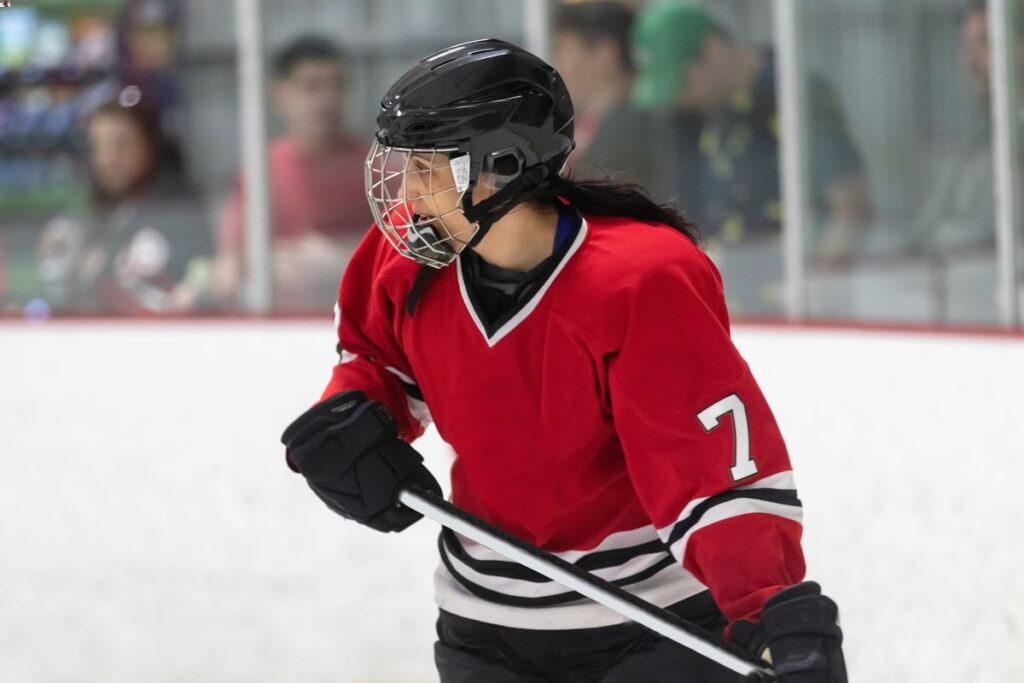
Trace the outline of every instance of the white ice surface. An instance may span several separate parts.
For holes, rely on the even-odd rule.
[[[433,619],[430,579],[435,561],[435,527],[424,521],[401,535],[379,535],[333,516],[284,465],[277,439],[287,422],[317,396],[333,361],[330,325],[306,323],[66,324],[0,326],[0,681],[311,681],[403,683],[437,680],[432,667]],[[810,573],[841,603],[852,680],[858,683],[1024,681],[1024,342],[1008,340],[745,328],[734,333],[770,401],[789,444],[806,513],[805,547]],[[440,475],[448,464],[437,436],[418,444]]]

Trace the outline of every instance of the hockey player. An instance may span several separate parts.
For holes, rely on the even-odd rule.
[[[398,80],[381,100],[376,138],[367,161],[366,190],[377,227],[362,240],[342,280],[336,317],[340,359],[319,403],[295,420],[283,434],[289,464],[333,511],[381,531],[402,531],[420,516],[395,502],[399,490],[412,484],[440,494],[440,488],[411,445],[430,419],[457,454],[451,473],[453,503],[492,524],[771,659],[781,683],[846,683],[836,604],[804,579],[800,504],[782,437],[760,389],[732,342],[719,274],[699,247],[698,232],[670,207],[656,205],[635,186],[561,176],[563,164],[573,147],[573,106],[559,74],[536,56],[500,40],[481,40],[453,46],[421,61]],[[435,587],[440,612],[435,657],[442,683],[481,681],[726,682],[740,677],[447,529],[440,535]]]

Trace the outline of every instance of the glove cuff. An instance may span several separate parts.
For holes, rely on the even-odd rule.
[[[281,436],[281,443],[288,447],[309,437],[311,433],[320,430],[324,423],[334,423],[343,421],[355,408],[367,401],[365,393],[358,390],[351,390],[335,394],[313,405],[290,423]]]
[[[833,600],[821,594],[820,586],[814,582],[805,582],[781,591],[766,601],[761,617],[761,626],[769,643],[783,637],[795,635],[821,635],[842,640],[842,633],[838,623],[838,607]]]
[[[822,636],[836,639],[841,644],[842,632],[838,622],[838,608],[835,602],[822,594],[819,583],[808,581],[783,589],[767,600],[764,604],[759,623],[743,620],[736,621],[729,630],[733,641],[758,656],[772,643],[789,636]]]

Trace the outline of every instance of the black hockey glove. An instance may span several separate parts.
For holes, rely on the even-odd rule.
[[[441,490],[437,481],[423,465],[423,458],[417,451],[398,437],[396,424],[384,406],[368,399],[362,391],[347,391],[335,395],[312,407],[288,426],[281,439],[287,449],[286,456],[290,467],[305,476],[310,487],[332,511],[380,531],[401,531],[420,519],[422,515],[397,503],[398,494],[404,486],[415,485],[441,496]]]
[[[759,625],[744,621],[737,622],[732,628],[733,639],[761,657],[768,650],[778,683],[847,683],[847,675],[841,646],[842,634],[838,622],[838,609],[836,603],[821,593],[820,586],[814,582],[803,582],[779,592],[765,602]]]

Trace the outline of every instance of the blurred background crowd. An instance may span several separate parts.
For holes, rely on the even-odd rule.
[[[246,285],[259,276],[272,283],[271,312],[304,314],[330,311],[346,260],[371,222],[363,191],[363,168],[377,101],[391,81],[419,57],[448,44],[493,35],[540,50],[563,74],[575,102],[577,147],[569,163],[574,176],[612,175],[638,182],[660,201],[676,202],[700,228],[723,275],[733,315],[765,318],[785,314],[786,266],[795,256],[803,266],[801,315],[812,318],[994,326],[1008,317],[1000,308],[996,173],[993,139],[993,63],[985,0],[795,0],[800,104],[801,194],[787,193],[781,163],[785,134],[780,111],[779,37],[771,3],[760,0],[583,0],[539,3],[496,0],[314,0],[250,3],[263,22],[266,170],[270,257],[258,273],[248,264],[247,172],[242,168],[238,3],[198,0],[35,0],[0,9],[0,316],[39,318],[73,314],[138,316],[267,312]],[[1024,71],[1024,24],[1011,23],[1011,94]],[[785,196],[804,196],[799,243],[786,240]],[[1015,144],[1010,157],[1016,183],[1020,155]]]

